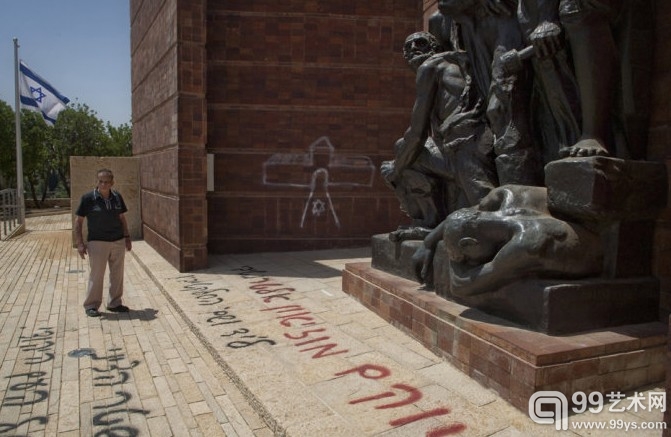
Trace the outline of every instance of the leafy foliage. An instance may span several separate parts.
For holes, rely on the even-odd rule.
[[[36,205],[39,205],[38,194],[39,187],[45,176],[49,171],[49,151],[47,147],[49,132],[49,127],[47,126],[39,113],[26,110],[22,110],[21,119],[22,148],[23,152],[23,172],[26,185],[29,190]],[[44,184],[44,194],[41,199],[46,195],[46,184]]]
[[[132,156],[132,129],[130,124],[122,124],[116,128],[108,122],[106,126],[111,142],[109,151],[107,155],[110,156]]]
[[[0,189],[7,187],[11,181],[16,180],[16,155],[15,132],[15,121],[14,112],[9,104],[0,100]]]
[[[69,164],[70,156],[130,156],[132,152],[132,142],[131,127],[128,123],[113,127],[110,123],[104,124],[94,111],[85,104],[78,103],[68,107],[59,114],[57,121],[53,127],[47,126],[38,113],[22,110],[21,122],[24,176],[26,184],[36,204],[41,204],[47,193],[47,186],[53,183],[55,174],[69,196],[70,192],[70,173]],[[0,189],[16,185],[16,156],[14,111],[10,105],[0,100]]]

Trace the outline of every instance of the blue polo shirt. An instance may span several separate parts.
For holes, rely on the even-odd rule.
[[[76,212],[76,216],[86,217],[88,232],[87,241],[115,241],[124,238],[124,233],[122,223],[119,216],[128,211],[121,195],[117,191],[112,191],[108,199],[104,199],[97,189],[94,190],[85,194],[81,197],[80,204]]]

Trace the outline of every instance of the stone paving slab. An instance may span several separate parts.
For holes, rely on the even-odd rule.
[[[132,254],[126,258],[125,297],[134,310],[127,314],[104,313],[100,319],[85,316],[82,306],[89,266],[72,248],[70,214],[27,219],[27,233],[0,244],[0,435],[59,436],[142,436],[272,436],[272,432],[171,304]]]
[[[147,246],[140,246],[136,253],[151,274],[190,321],[203,339],[221,356],[222,364],[235,381],[258,402],[273,428],[294,436],[329,435],[337,436],[494,435],[554,435],[555,428],[533,423],[528,416],[510,406],[493,391],[486,389],[342,292],[341,276],[345,263],[370,260],[370,249],[318,251],[293,253],[211,256],[211,268],[180,275]],[[614,420],[643,422],[642,413],[606,413],[576,416],[575,421]],[[644,417],[661,421],[661,411]],[[660,435],[658,430],[647,435]],[[415,395],[413,402],[404,402]]]
[[[82,307],[88,268],[71,247],[70,220],[67,214],[47,225],[35,217],[23,235],[0,245],[0,435],[101,435],[354,436],[471,436],[556,435],[554,425],[540,425],[382,319],[341,291],[341,273],[346,262],[370,261],[370,248],[293,253],[211,256],[209,269],[180,274],[143,241],[136,241],[126,261],[125,302],[133,310],[128,314],[107,313],[99,319],[85,317]],[[587,413],[571,416],[571,424],[613,420],[638,424],[662,420],[661,410]],[[571,430],[566,435],[625,435],[611,430]],[[659,430],[637,430],[634,435],[661,435]],[[649,387],[642,395],[663,391],[662,387]]]

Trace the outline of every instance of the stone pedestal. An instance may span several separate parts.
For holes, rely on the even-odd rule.
[[[583,280],[521,280],[490,293],[463,298],[458,298],[450,294],[448,262],[442,241],[438,246],[433,264],[436,295],[498,316],[530,329],[553,335],[559,335],[628,324],[658,321],[659,295],[659,282],[655,277],[647,276],[620,279],[594,278]],[[372,267],[414,282],[419,289],[411,259],[417,247],[423,243],[416,241],[407,241],[400,243],[390,241],[385,234],[373,236]]]
[[[371,241],[372,249],[372,267],[379,269],[406,279],[418,281],[417,274],[412,264],[411,258],[416,251],[424,242],[417,240],[412,240],[400,242],[392,242],[389,238],[389,234],[379,234],[372,237]]]
[[[571,221],[587,224],[600,230],[604,246],[604,276],[610,278],[621,278],[650,275],[654,226],[654,218],[666,207],[668,194],[668,177],[664,163],[626,160],[608,157],[590,157],[586,158],[568,158],[552,162],[545,167],[545,180],[548,190],[548,206],[551,212],[558,217],[569,217]]]
[[[419,285],[412,258],[421,241],[391,242],[385,234],[373,237],[373,264],[349,264],[343,274],[343,289],[388,321],[412,335],[433,351],[443,356],[470,376],[496,391],[518,408],[526,410],[530,395],[539,390],[559,390],[570,399],[574,392],[622,392],[665,380],[667,324],[658,322],[659,282],[651,274],[651,254],[654,218],[667,203],[667,173],[664,164],[602,157],[560,159],[546,166],[547,205],[554,218],[583,227],[599,237],[604,256],[602,273],[582,280],[542,279],[542,272],[527,275],[498,289],[459,298],[451,294],[449,263],[444,243],[438,243],[432,266],[434,291],[427,291]]]
[[[569,398],[575,391],[592,392],[626,391],[662,381],[665,377],[667,325],[659,322],[633,324],[563,336],[553,336],[529,330],[521,326],[438,296],[434,292],[422,291],[417,283],[373,268],[369,263],[355,263],[347,265],[343,275],[343,290],[361,302],[378,315],[415,338],[426,347],[447,360],[480,383],[492,389],[520,410],[527,411],[529,397],[538,390],[559,390]]]
[[[655,218],[667,204],[668,181],[666,167],[664,163],[626,160],[608,157],[590,157],[588,158],[566,158],[548,164],[545,168],[545,182],[548,189],[548,204],[551,212],[579,220],[601,222],[624,221],[635,221]]]
[[[534,330],[552,335],[560,335],[629,324],[650,322],[658,320],[659,294],[659,283],[653,276],[644,278],[613,280],[559,281],[545,281],[541,280],[521,281],[511,284],[485,297],[479,296],[457,299],[457,302],[478,308],[490,314],[495,314]]]

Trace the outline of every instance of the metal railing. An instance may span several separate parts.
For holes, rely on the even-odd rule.
[[[17,198],[17,194],[15,189],[5,189],[0,191],[0,240],[6,240],[12,236],[16,231],[22,227],[20,210]]]

